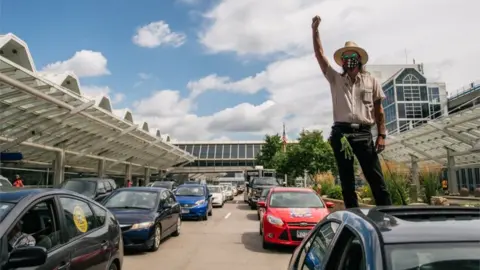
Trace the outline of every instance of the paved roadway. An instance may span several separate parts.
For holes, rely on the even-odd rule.
[[[283,248],[272,251],[263,251],[259,229],[259,225],[255,211],[251,210],[243,201],[243,193],[233,201],[225,204],[223,208],[214,208],[213,215],[206,221],[184,221],[182,227],[180,236],[167,238],[162,243],[158,251],[154,252],[129,252],[125,254],[123,268],[127,270],[159,269],[172,270],[238,270],[253,269],[257,270],[286,269],[293,250],[289,248]]]

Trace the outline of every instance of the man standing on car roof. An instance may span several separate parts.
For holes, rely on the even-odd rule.
[[[347,41],[344,47],[337,50],[334,55],[334,61],[343,68],[343,73],[336,72],[330,65],[322,46],[318,29],[321,19],[318,15],[312,19],[312,27],[313,43],[315,54],[322,71],[330,85],[332,95],[334,124],[329,140],[333,149],[339,172],[345,206],[347,208],[358,207],[358,201],[355,189],[354,155],[357,157],[365,177],[370,186],[377,205],[392,205],[390,195],[386,187],[380,163],[378,154],[385,149],[385,140],[386,136],[385,117],[382,102],[385,96],[378,80],[365,71],[364,67],[368,60],[368,53],[352,41]],[[376,123],[378,136],[374,145],[371,129]]]

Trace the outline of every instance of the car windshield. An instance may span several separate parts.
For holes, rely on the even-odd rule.
[[[0,203],[0,223],[4,218],[14,206],[14,204],[13,203],[1,202]]]
[[[202,187],[188,186],[178,187],[175,193],[178,196],[204,196],[204,190]]]
[[[480,263],[480,246],[478,242],[471,242],[467,243],[438,243],[416,244],[405,244],[385,245],[389,269],[394,270],[403,270],[426,269],[444,270],[459,269],[466,270],[473,269],[478,270]]]
[[[267,189],[263,189],[261,194],[260,197],[266,197],[268,194],[270,190],[269,188]]]
[[[12,185],[8,179],[0,178],[0,187],[6,187],[4,186],[8,187],[11,187]]]
[[[65,189],[87,196],[92,196],[95,194],[96,188],[96,182],[92,181],[80,180],[68,180],[62,184],[62,188]]]
[[[222,188],[218,186],[209,186],[208,188],[211,193],[220,193],[222,192]]]
[[[283,191],[281,192],[275,192],[271,195],[269,207],[276,208],[323,208],[324,206],[321,200],[315,193],[311,192],[293,192]]]
[[[172,184],[169,182],[161,182],[158,181],[154,182],[152,186],[155,187],[171,188]]]
[[[278,183],[276,179],[274,178],[255,178],[253,181],[253,185],[278,185]]]
[[[224,186],[225,190],[230,191],[232,190],[232,186],[228,185],[226,185]]]
[[[156,206],[157,198],[158,194],[156,192],[140,191],[133,191],[123,190],[125,191],[120,191],[113,194],[109,197],[106,200],[103,204],[108,208],[146,209],[152,209]]]

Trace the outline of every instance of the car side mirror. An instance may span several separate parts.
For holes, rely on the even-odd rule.
[[[210,198],[214,195],[210,194],[209,193],[208,198]]]
[[[266,208],[266,202],[264,201],[258,201],[257,204],[258,207]]]
[[[334,208],[335,204],[332,202],[327,202],[325,203],[327,208]]]
[[[44,247],[36,246],[28,246],[24,247],[20,247],[15,249],[10,253],[7,264],[9,269],[22,268],[38,266],[42,265],[46,262],[47,256],[47,251]]]

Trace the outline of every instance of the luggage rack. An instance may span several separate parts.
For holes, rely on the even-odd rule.
[[[480,219],[480,207],[469,207],[447,206],[391,206],[387,207],[376,207],[371,210],[376,211],[387,214],[399,219],[410,221],[433,221],[456,220],[465,220]]]

